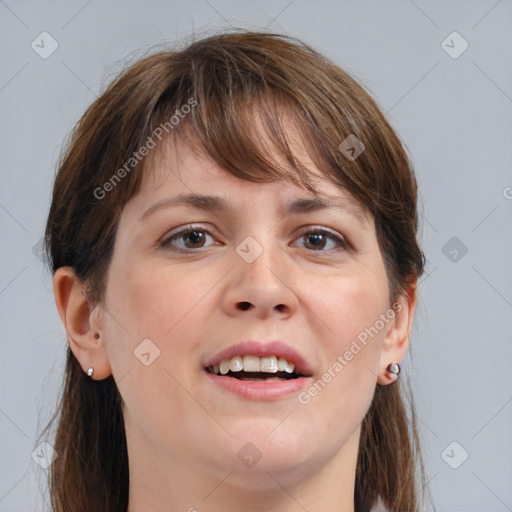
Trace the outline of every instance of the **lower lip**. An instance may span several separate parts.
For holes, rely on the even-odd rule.
[[[279,381],[248,381],[240,380],[236,378],[213,374],[206,371],[206,375],[211,379],[214,384],[225,390],[248,400],[265,401],[277,400],[291,394],[297,393],[303,389],[310,380],[310,377],[301,377],[294,379]]]

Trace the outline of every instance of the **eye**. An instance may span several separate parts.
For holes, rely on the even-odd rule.
[[[208,238],[213,239],[212,235],[206,230],[199,226],[189,225],[183,228],[179,231],[172,233],[159,243],[159,247],[165,248],[171,250],[184,251],[204,248],[210,246],[206,243]],[[303,232],[298,240],[303,240],[305,244],[305,248],[317,252],[324,252],[347,249],[348,245],[343,236],[324,228],[310,228],[309,231]]]
[[[186,226],[184,229],[171,235],[160,242],[159,247],[168,248],[171,250],[178,250],[199,249],[208,246],[205,245],[207,238],[214,238],[205,230],[200,227],[190,226]],[[183,243],[178,243],[180,241]]]
[[[299,239],[301,239],[305,241],[306,248],[316,251],[326,252],[333,249],[332,244],[334,240],[335,247],[337,245],[338,249],[347,249],[347,243],[342,236],[323,228],[313,228],[308,231],[303,233]],[[329,244],[332,247],[325,249]]]

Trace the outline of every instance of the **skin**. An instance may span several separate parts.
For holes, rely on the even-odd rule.
[[[294,347],[312,364],[315,382],[349,349],[353,340],[391,307],[386,273],[371,214],[364,212],[359,218],[344,210],[334,208],[283,217],[284,206],[294,198],[312,197],[307,191],[285,182],[249,183],[226,173],[211,160],[186,146],[169,144],[157,153],[149,178],[145,177],[141,191],[126,204],[120,219],[103,303],[90,310],[71,268],[58,268],[53,281],[56,303],[72,349],[85,372],[92,365],[95,381],[113,375],[123,398],[130,467],[129,512],[200,511],[210,512],[278,510],[282,512],[354,511],[354,483],[361,422],[370,405],[376,384],[389,385],[393,382],[385,368],[392,362],[401,362],[407,349],[416,299],[414,288],[398,299],[400,310],[307,405],[298,401],[297,393],[272,401],[248,401],[215,387],[202,369],[204,361],[237,341],[278,339]],[[139,221],[144,212],[159,200],[191,192],[223,196],[232,202],[234,213],[220,213],[179,206],[160,209]],[[341,199],[354,209],[360,205],[348,193],[322,178],[298,137],[294,137],[294,150],[317,178],[320,194]],[[199,224],[205,235],[204,246],[185,237],[174,239],[181,252],[158,246],[172,231],[190,223]],[[253,237],[264,250],[252,263],[246,263],[235,250],[247,236]],[[147,367],[133,353],[142,340],[150,338],[161,354]],[[322,226],[348,239],[351,249],[343,249],[336,239],[327,238],[324,246],[305,234]],[[236,455],[249,441],[261,452],[261,458],[251,469],[244,466]],[[249,309],[240,306],[244,301],[253,304]]]

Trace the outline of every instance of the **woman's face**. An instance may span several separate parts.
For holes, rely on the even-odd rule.
[[[322,466],[342,452],[356,454],[360,424],[371,402],[379,373],[393,360],[386,350],[396,323],[389,299],[387,278],[372,219],[349,194],[323,178],[298,142],[295,151],[318,179],[319,197],[338,205],[321,208],[301,200],[314,198],[305,190],[285,182],[249,183],[227,174],[210,159],[193,152],[185,145],[163,147],[141,189],[124,208],[118,227],[100,323],[112,372],[123,398],[127,438],[134,457],[178,463],[184,472],[193,466],[213,475],[225,475],[230,470],[242,475],[250,472],[254,486],[264,472],[297,474]],[[230,364],[241,365],[236,355],[247,356],[241,364],[263,364],[265,370],[253,381],[225,375],[213,375],[204,367],[225,360],[218,372]],[[298,379],[270,380],[275,364],[272,355],[294,363],[306,376]],[[184,202],[177,199],[193,195],[217,198]],[[238,345],[251,339],[253,344]]]

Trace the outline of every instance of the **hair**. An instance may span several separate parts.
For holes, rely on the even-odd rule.
[[[345,189],[373,215],[377,238],[388,277],[390,299],[404,294],[423,272],[425,258],[418,244],[417,181],[404,147],[368,92],[348,74],[318,52],[297,39],[277,34],[236,30],[193,41],[182,48],[149,54],[124,70],[88,108],[75,127],[60,158],[45,233],[45,254],[52,273],[62,266],[72,267],[91,307],[102,303],[118,224],[124,205],[139,191],[144,176],[150,172],[151,150],[159,141],[179,138],[214,160],[225,171],[238,178],[253,182],[288,181],[316,193],[309,171],[292,150],[283,114],[291,115],[303,141],[308,141],[314,163],[329,180]],[[51,465],[48,478],[52,508],[56,512],[127,511],[129,484],[128,457],[123,417],[123,402],[112,376],[97,382],[87,378],[68,345],[64,383],[59,405],[47,428],[56,423],[54,446],[59,456]],[[418,511],[421,504],[418,474],[425,481],[410,386],[401,379],[392,386],[377,385],[370,408],[362,422],[356,473],[354,500],[357,512],[368,511],[380,500],[390,512]],[[348,158],[339,145],[352,134],[364,144],[364,151],[356,158]],[[255,114],[262,126],[252,130]]]

